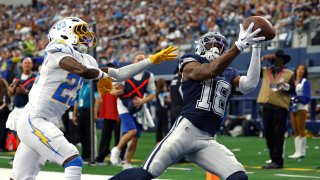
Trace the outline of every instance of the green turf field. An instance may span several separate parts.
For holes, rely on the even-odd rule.
[[[284,164],[285,168],[280,170],[265,170],[260,168],[268,158],[268,153],[265,146],[265,141],[263,138],[253,137],[238,137],[234,138],[229,136],[219,136],[218,141],[226,146],[233,151],[237,158],[245,167],[248,173],[250,179],[264,180],[279,179],[283,180],[296,179],[320,179],[320,170],[315,169],[320,163],[320,138],[309,138],[307,142],[308,146],[307,153],[307,157],[299,161],[295,160],[286,159]],[[205,171],[195,165],[190,163],[171,166],[175,169],[169,169],[158,178],[166,179],[187,180],[205,180]],[[147,157],[155,145],[155,133],[144,133],[139,142],[138,149],[135,155],[135,161],[134,165],[138,166],[142,164],[144,159]],[[90,174],[99,174],[112,175],[122,170],[122,167],[106,166],[108,165],[100,166],[92,166],[84,165],[83,169],[83,173]],[[0,153],[0,168],[10,168],[8,156],[13,156],[13,153]],[[286,141],[286,151],[285,153],[286,157],[293,152],[293,138],[288,138]],[[48,164],[42,169],[46,171],[58,171],[62,172],[64,169],[54,164]],[[97,134],[101,134],[99,130]]]

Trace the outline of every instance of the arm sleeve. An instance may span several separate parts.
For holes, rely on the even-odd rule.
[[[113,78],[117,81],[123,81],[143,71],[151,66],[151,64],[149,58],[148,58],[136,63],[132,64],[122,67],[118,69],[110,68],[108,68],[108,72],[109,76]]]
[[[45,51],[47,54],[47,58],[45,58],[44,63],[48,66],[54,68],[59,68],[59,63],[62,58],[67,56],[72,57],[74,57],[75,49],[74,51],[73,47],[65,43],[64,41],[60,40],[56,40],[52,41],[46,46]]]
[[[250,64],[248,69],[247,76],[241,76],[239,81],[239,85],[238,89],[241,93],[246,94],[247,94],[255,89],[258,84],[259,80],[259,76],[261,68],[260,57],[260,48],[253,48],[252,50],[252,54]]]

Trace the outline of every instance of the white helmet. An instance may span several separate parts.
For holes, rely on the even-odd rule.
[[[88,49],[88,48],[92,48],[96,46],[96,44],[97,40],[95,35],[92,31],[89,25],[84,21],[79,18],[75,17],[67,17],[61,20],[60,20],[53,25],[50,30],[48,35],[49,41],[56,40],[62,40],[71,45],[77,50],[82,53],[86,53]]]
[[[200,37],[198,41],[196,41],[195,53],[205,58],[209,61],[213,61],[215,59],[219,57],[225,52],[229,49],[229,44],[225,37],[221,34],[217,32],[209,32]]]

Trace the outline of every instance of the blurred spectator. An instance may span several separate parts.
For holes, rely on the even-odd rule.
[[[9,96],[13,96],[13,104],[14,108],[12,112],[10,113],[6,126],[10,129],[14,131],[16,131],[16,125],[22,111],[24,107],[28,102],[29,101],[28,96],[29,92],[31,89],[33,85],[37,75],[36,74],[32,72],[33,64],[33,60],[32,62],[31,58],[27,57],[22,62],[22,74],[19,76],[15,77],[13,81],[8,88],[8,92]],[[19,137],[18,139],[18,145],[19,143]]]
[[[91,81],[87,80],[84,80],[82,88],[80,90],[76,100],[74,104],[73,119],[73,124],[79,128],[81,146],[82,150],[81,153],[82,151],[81,157],[82,155],[83,160],[88,162],[90,160],[91,152],[91,145],[90,124],[90,85]]]
[[[102,128],[100,144],[97,159],[96,157],[96,162],[99,163],[103,163],[105,159],[105,157],[109,155],[111,151],[110,150],[110,144],[112,136],[112,131],[114,134],[114,146],[115,146],[119,143],[120,135],[120,125],[118,112],[117,107],[117,100],[119,95],[123,94],[123,85],[119,83],[114,83],[114,89],[109,93],[107,93],[101,97],[99,96],[96,97],[94,115],[94,119],[98,119],[98,117],[103,119],[103,124]],[[116,66],[111,63],[106,66],[115,68],[118,66]]]
[[[290,34],[294,30],[303,27],[303,30],[315,29],[319,27],[320,11],[319,1],[283,1],[279,0],[247,1],[216,1],[200,0],[196,2],[190,0],[180,1],[169,1],[170,7],[167,0],[153,1],[133,1],[128,0],[110,1],[87,1],[84,3],[79,0],[69,1],[58,0],[54,1],[43,1],[24,6],[0,5],[0,17],[1,19],[0,28],[5,30],[0,32],[0,56],[3,56],[6,50],[18,47],[22,50],[24,56],[44,56],[43,47],[47,42],[46,34],[53,23],[62,18],[68,16],[77,16],[88,22],[95,21],[97,24],[96,31],[100,39],[97,48],[98,54],[102,56],[112,48],[112,53],[108,59],[117,60],[121,62],[129,62],[133,59],[128,56],[139,49],[149,53],[156,51],[168,44],[188,44],[201,35],[209,31],[224,31],[229,41],[234,41],[235,33],[239,30],[237,25],[244,18],[253,15],[264,16],[272,22],[277,30],[278,34],[284,33],[288,32],[288,40],[287,44],[290,45],[292,38]]]
[[[170,128],[171,128],[178,117],[181,111],[183,100],[183,96],[181,88],[181,80],[182,76],[179,70],[177,65],[175,72],[173,73],[175,74],[173,79],[171,80],[170,87],[170,95],[171,99],[170,112],[170,117],[171,121],[170,124]]]
[[[306,124],[308,108],[308,105],[310,101],[311,91],[310,82],[308,79],[308,72],[306,66],[300,64],[296,68],[293,76],[290,82],[290,87],[292,87],[291,100],[290,114],[291,124],[295,138],[294,139],[295,150],[294,154],[290,155],[289,158],[297,159],[306,156],[306,136],[305,132],[306,128]]]
[[[143,129],[142,124],[137,123],[137,115],[141,110],[143,105],[153,100],[155,96],[155,84],[154,75],[147,71],[145,71],[125,81],[124,94],[120,96],[117,102],[117,107],[119,114],[121,122],[121,128],[122,136],[117,146],[111,149],[111,153],[110,160],[112,164],[120,164],[119,159],[120,153],[126,143],[130,141],[127,152],[125,163],[123,167],[124,169],[132,167],[131,162],[135,151],[137,147],[138,140],[141,135]],[[146,55],[142,52],[137,52],[134,57],[133,63],[136,63],[146,58]],[[144,94],[148,94],[145,97]]]
[[[255,121],[252,119],[250,114],[244,114],[246,115],[241,115],[237,116],[233,115],[227,115],[224,121],[224,125],[222,127],[222,133],[233,136],[234,137],[242,135],[247,136],[258,136],[261,130],[260,122],[256,121]]]
[[[269,54],[262,57],[260,61],[269,61],[273,67],[263,67],[261,72],[262,82],[261,88],[258,96],[257,101],[262,107],[262,116],[267,147],[268,147],[270,157],[272,162],[262,167],[266,169],[272,169],[283,168],[284,159],[283,158],[284,137],[286,129],[288,111],[290,100],[289,92],[290,86],[288,83],[293,73],[290,69],[286,69],[284,65],[290,61],[291,57],[285,54],[283,50],[278,50],[273,54]]]
[[[8,91],[10,96],[14,96],[13,104],[15,107],[22,108],[27,104],[28,100],[28,94],[35,80],[36,76],[36,74],[32,72],[33,64],[33,62],[31,58],[28,57],[24,59],[22,63],[22,72],[20,76],[15,77],[12,84],[10,84]]]
[[[168,107],[171,101],[170,96],[167,85],[166,80],[162,78],[161,78],[157,80],[156,85],[156,116],[158,120],[157,128],[156,129],[156,142],[159,143],[168,132],[169,120],[168,111]]]
[[[1,78],[0,79],[0,152],[6,151],[5,150],[7,135],[6,122],[9,114],[10,112],[9,107],[8,107],[10,103],[10,99],[7,92],[8,92],[8,86],[5,80]]]
[[[71,143],[74,145],[75,145],[79,142],[80,142],[79,132],[79,128],[73,122],[73,117],[74,111],[73,113],[74,108],[74,104],[70,104],[70,108],[62,115],[61,119],[64,127],[62,130],[66,139]]]

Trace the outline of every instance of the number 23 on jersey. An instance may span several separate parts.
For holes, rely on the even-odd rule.
[[[62,103],[70,106],[71,105],[74,103],[76,96],[77,92],[81,88],[77,86],[81,86],[83,82],[83,79],[79,76],[75,74],[69,73],[68,72],[67,78],[66,76],[67,81],[60,84],[55,92],[52,97],[54,99]],[[73,90],[77,87],[78,87],[77,90]]]

